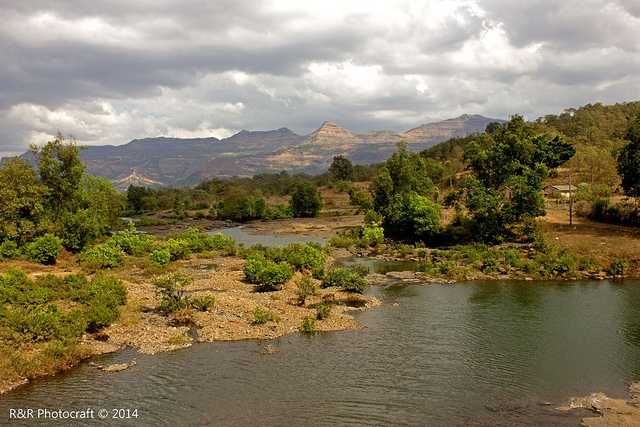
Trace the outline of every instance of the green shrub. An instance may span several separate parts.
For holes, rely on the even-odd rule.
[[[304,305],[307,298],[316,294],[317,292],[317,287],[312,278],[304,274],[296,283],[296,294],[298,297],[298,301],[300,305]]]
[[[162,248],[161,249],[157,249],[152,252],[149,257],[152,264],[157,267],[163,268],[169,265],[171,261],[171,254],[168,248]]]
[[[214,307],[215,303],[215,296],[209,294],[200,297],[196,297],[191,299],[191,307],[199,311],[204,312],[210,311]]]
[[[266,218],[272,220],[293,218],[293,213],[290,207],[286,205],[282,204],[277,204],[267,208],[266,214]]]
[[[0,260],[7,259],[15,259],[21,254],[15,241],[11,240],[4,240],[0,245]]]
[[[338,234],[330,239],[328,243],[331,247],[338,248],[342,248],[349,249],[354,243],[352,237],[349,236],[345,234]]]
[[[309,316],[304,318],[302,322],[300,327],[300,331],[304,333],[313,333],[317,331],[315,319],[313,317]]]
[[[600,270],[600,266],[598,262],[594,259],[590,257],[581,257],[578,263],[578,267],[580,271],[591,272],[595,271]]]
[[[338,287],[346,291],[358,293],[362,293],[367,289],[368,284],[365,278],[358,272],[348,268],[337,267],[330,270],[325,276],[321,285],[323,288],[330,287]]]
[[[119,307],[126,303],[127,294],[126,289],[119,279],[99,273],[90,283],[87,290],[87,302],[88,308],[86,312],[87,328],[90,331],[94,331],[109,325],[119,317]]]
[[[322,200],[318,190],[314,185],[305,182],[298,185],[290,200],[290,206],[294,217],[317,217],[322,206]]]
[[[323,320],[329,317],[330,315],[332,306],[329,304],[325,303],[321,303],[316,306],[316,319],[319,320]]]
[[[187,240],[180,238],[171,238],[164,242],[162,247],[168,250],[170,254],[171,261],[187,258],[191,253],[191,243]]]
[[[82,252],[79,257],[80,262],[92,268],[100,269],[107,268],[114,268],[122,265],[123,258],[121,249],[116,246],[108,243],[96,245]]]
[[[282,248],[280,252],[274,255],[276,261],[285,261],[298,271],[310,270],[314,277],[321,277],[323,273],[326,255],[322,248],[314,244],[304,244],[294,243]]]
[[[128,230],[117,232],[107,242],[112,245],[119,248],[124,253],[135,256],[141,256],[151,251],[155,245],[155,241],[154,237],[150,235],[137,233],[132,225],[131,225]]]
[[[59,238],[51,234],[45,234],[44,236],[40,237],[26,245],[26,252],[31,260],[44,264],[54,264],[62,249],[62,240]]]
[[[615,276],[624,276],[626,270],[628,266],[628,264],[627,260],[620,258],[615,258],[611,263],[607,270],[610,275]]]
[[[254,317],[253,324],[256,325],[266,324],[267,322],[274,321],[278,321],[279,317],[276,314],[269,310],[258,306],[255,308],[253,313]]]
[[[223,250],[228,253],[232,253],[235,246],[235,242],[234,239],[221,233],[218,233],[208,236],[207,241],[207,248],[211,250]]]
[[[183,288],[192,283],[192,278],[187,274],[179,272],[175,272],[162,275],[157,277],[153,280],[153,284],[156,286],[156,290],[161,299],[159,311],[165,314],[169,314],[188,307],[190,304],[190,299]]]
[[[244,269],[245,278],[249,283],[256,284],[258,291],[272,291],[279,290],[284,282],[290,279],[293,274],[293,268],[286,262],[277,263],[260,256],[253,256],[247,259]]]
[[[362,243],[367,246],[376,246],[384,242],[384,231],[382,227],[376,226],[365,226],[362,231]]]

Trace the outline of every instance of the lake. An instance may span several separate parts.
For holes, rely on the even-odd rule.
[[[127,425],[388,425],[577,425],[579,414],[559,414],[552,408],[573,396],[602,391],[613,396],[625,396],[627,383],[640,379],[640,281],[626,281],[622,283],[596,282],[558,283],[533,282],[469,283],[450,285],[398,285],[371,288],[370,292],[383,300],[383,306],[355,315],[367,327],[361,330],[303,336],[297,334],[274,340],[198,344],[186,350],[146,357],[130,350],[94,360],[103,364],[137,359],[137,365],[123,372],[107,374],[85,363],[65,374],[33,382],[0,398],[0,415],[15,407],[84,408],[138,408],[138,420],[128,420]],[[279,350],[276,354],[260,353],[267,342]]]

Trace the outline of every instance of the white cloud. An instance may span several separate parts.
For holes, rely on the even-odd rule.
[[[233,0],[166,2],[133,2],[121,0],[105,3],[74,1],[27,0],[3,5],[0,16],[0,153],[22,152],[30,142],[43,142],[60,130],[87,144],[119,144],[144,136],[225,137],[239,129],[267,129],[287,126],[300,133],[310,132],[324,120],[333,120],[356,131],[386,128],[404,130],[424,122],[470,112],[502,117],[521,112],[531,118],[589,102],[629,101],[640,94],[640,10],[633,0],[533,0],[522,2],[507,0],[418,0],[272,1],[238,2]]]

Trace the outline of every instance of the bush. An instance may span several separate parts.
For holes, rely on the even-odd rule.
[[[268,260],[261,256],[253,256],[248,258],[244,268],[245,277],[248,282],[257,285],[257,291],[275,291],[281,289],[282,284],[289,280],[293,274],[293,269],[289,264],[284,262],[278,263]]]
[[[89,331],[94,331],[110,324],[119,317],[119,306],[125,304],[127,295],[126,288],[122,285],[121,281],[113,277],[100,274],[95,277],[88,286],[87,293],[87,303],[89,307],[86,313],[87,327]]]
[[[278,321],[279,317],[276,314],[269,310],[258,306],[255,308],[253,313],[254,317],[253,324],[256,325],[266,324],[267,322],[274,321]]]
[[[276,204],[276,205],[268,207],[266,211],[266,219],[274,220],[277,219],[287,219],[293,217],[293,213],[290,207],[286,205],[282,204]]]
[[[181,238],[171,238],[164,242],[163,248],[169,251],[171,261],[187,258],[191,253],[191,245],[189,241]]]
[[[300,331],[304,333],[313,333],[317,331],[315,319],[309,316],[304,318],[302,322],[300,327]]]
[[[323,320],[329,317],[331,312],[331,305],[326,303],[321,303],[316,306],[317,313],[316,314],[316,319],[319,320]]]
[[[160,248],[162,249],[157,249],[152,252],[149,257],[152,264],[157,267],[163,268],[169,265],[171,261],[171,252],[165,248]]]
[[[0,245],[0,260],[7,259],[12,259],[16,258],[21,254],[15,241],[9,240],[4,240]]]
[[[300,305],[304,305],[307,298],[316,294],[317,292],[317,287],[310,276],[304,275],[297,281],[296,286],[296,292],[298,299]]]
[[[294,243],[286,246],[279,251],[281,253],[275,255],[276,261],[285,261],[291,265],[295,270],[300,271],[308,270],[317,278],[322,276],[324,269],[324,265],[326,260],[326,256],[323,250],[320,246],[313,244],[304,244]]]
[[[384,242],[384,231],[382,227],[374,226],[365,226],[362,231],[362,243],[367,246],[376,246]]]
[[[152,235],[140,234],[136,232],[134,226],[130,225],[129,229],[115,233],[108,241],[108,243],[118,248],[125,253],[134,256],[141,256],[151,251],[155,244],[155,240]]]
[[[615,277],[623,277],[628,266],[627,260],[619,258],[615,258],[611,263],[607,270],[609,274]]]
[[[26,252],[31,260],[44,264],[54,264],[62,248],[62,240],[59,238],[51,234],[47,234],[34,240],[26,246]]]
[[[192,283],[192,277],[180,272],[175,272],[159,276],[154,279],[152,283],[156,286],[156,290],[161,299],[159,311],[165,314],[173,313],[179,310],[187,308],[190,304],[190,300],[184,289],[187,286]]]
[[[368,284],[365,278],[359,273],[352,269],[340,267],[336,267],[329,271],[322,282],[322,288],[331,287],[338,287],[346,291],[358,293],[362,293],[367,289]]]
[[[214,307],[215,303],[215,297],[212,295],[204,295],[204,296],[193,298],[191,301],[191,307],[199,311],[204,312],[210,311]]]
[[[256,197],[240,192],[233,192],[224,197],[217,207],[216,212],[217,217],[221,219],[226,219],[239,222],[245,222],[254,219],[261,219],[265,217],[266,213],[266,203],[262,197]]]
[[[297,187],[290,200],[290,206],[294,217],[317,217],[322,206],[322,200],[318,189],[310,183],[302,183]]]
[[[88,209],[80,209],[72,213],[66,211],[61,220],[58,234],[62,237],[63,246],[67,249],[73,252],[78,252],[84,249],[90,243],[96,240],[104,231],[95,215],[95,213]]]
[[[107,243],[96,245],[82,252],[79,257],[80,262],[92,268],[98,269],[109,268],[114,268],[122,265],[123,258],[121,250],[117,246]]]

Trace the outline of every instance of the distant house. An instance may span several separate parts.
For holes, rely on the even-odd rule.
[[[546,197],[551,197],[557,195],[562,198],[569,198],[571,194],[575,194],[578,188],[576,186],[572,185],[558,184],[560,185],[549,185],[545,186],[543,190]]]

